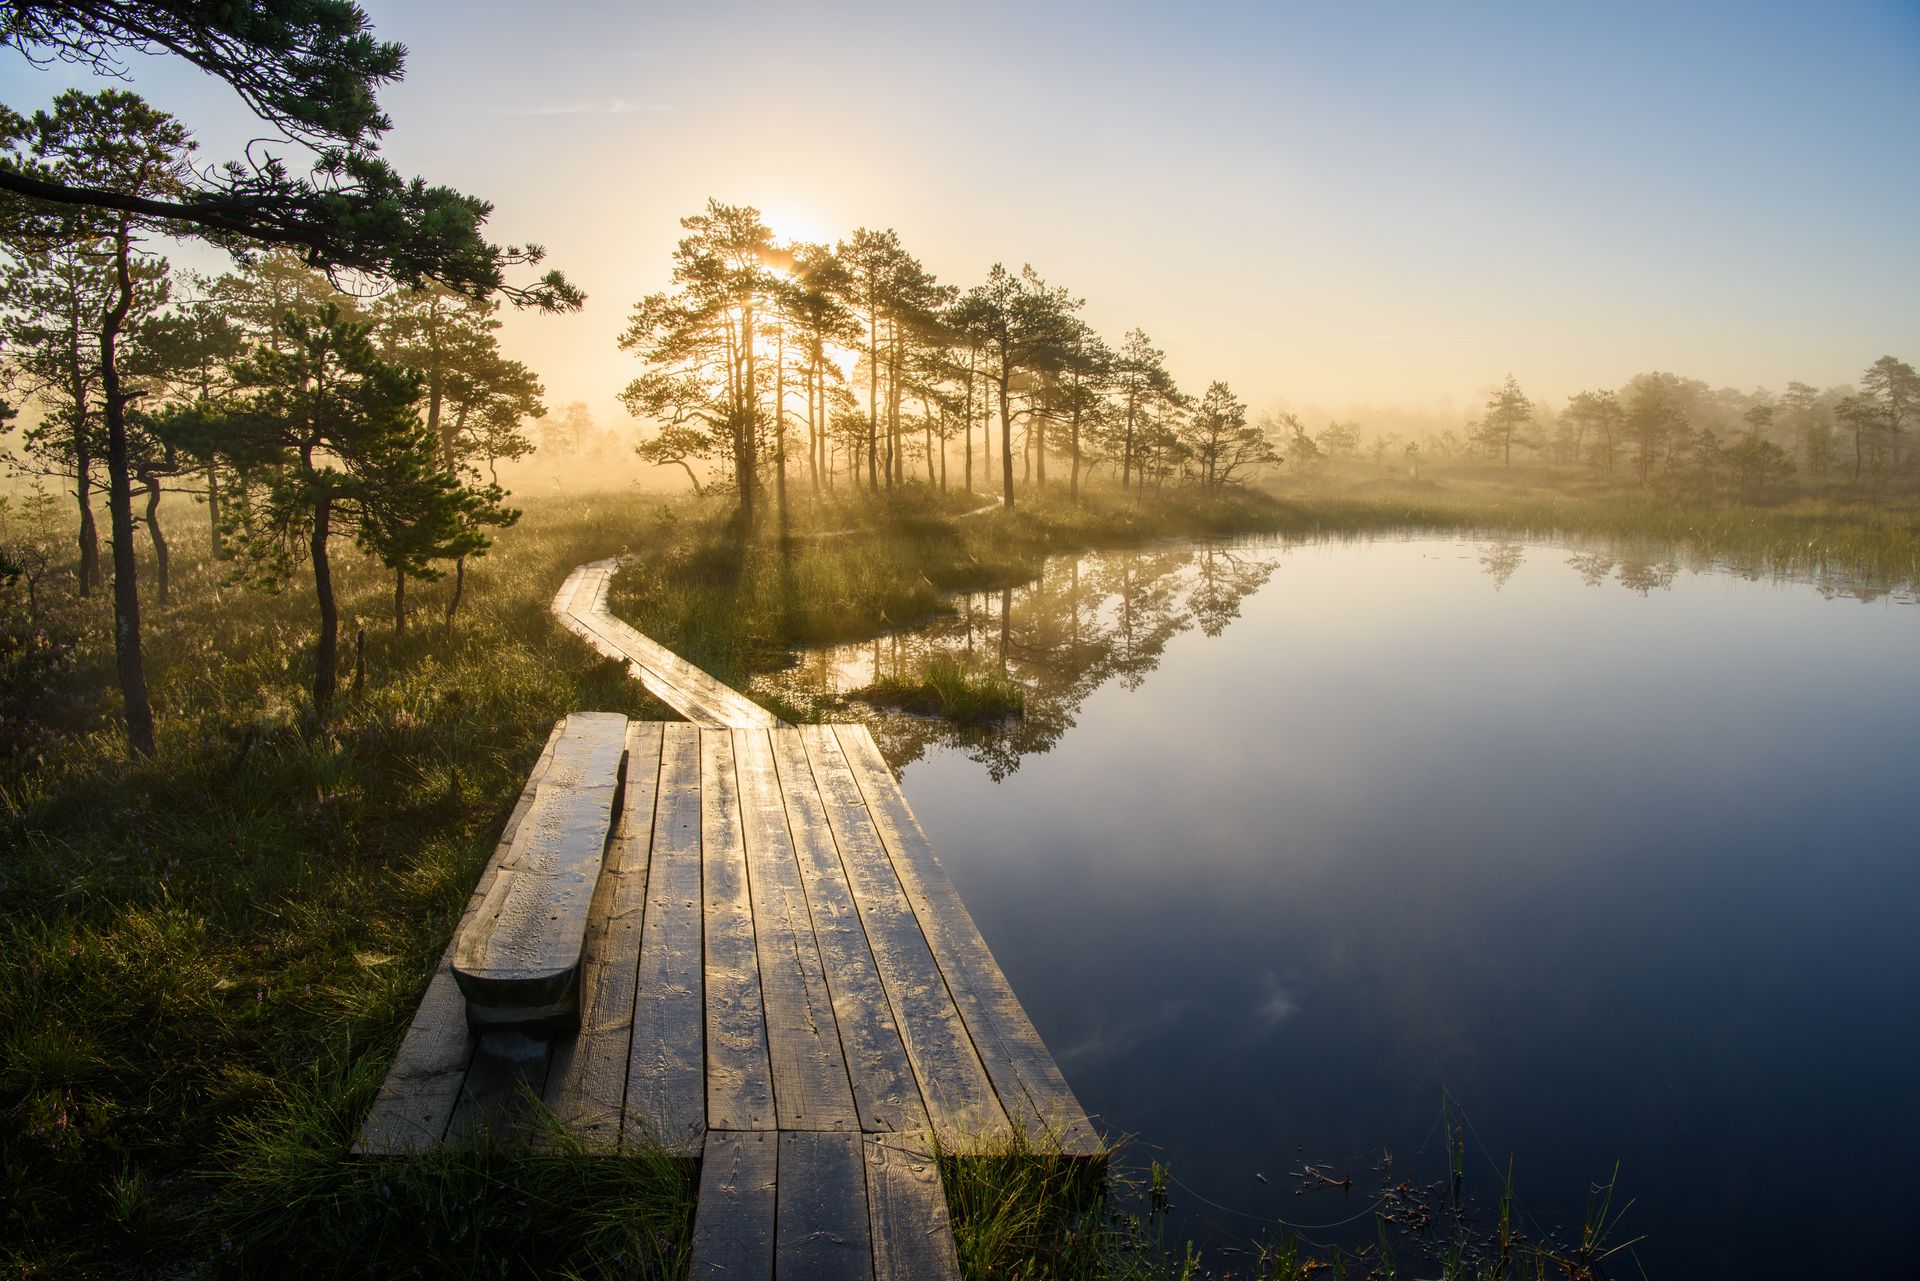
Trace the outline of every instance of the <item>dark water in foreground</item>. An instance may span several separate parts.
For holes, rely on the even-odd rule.
[[[1491,1205],[1510,1152],[1523,1208],[1537,1225],[1579,1223],[1589,1184],[1618,1165],[1639,1261],[1652,1276],[1914,1276],[1912,1159],[1920,1149],[1920,838],[1920,611],[1910,594],[1852,594],[1609,553],[1425,537],[1332,545],[1180,547],[1059,559],[1037,585],[957,600],[962,617],[874,645],[804,655],[788,691],[848,689],[942,648],[998,664],[1029,687],[1029,718],[1006,732],[970,735],[892,714],[874,722],[916,809],[988,941],[1086,1107],[1175,1171],[1175,1214],[1218,1245],[1265,1234],[1275,1219],[1318,1226],[1367,1209],[1362,1192],[1293,1194],[1303,1159],[1327,1163],[1366,1187],[1383,1148],[1408,1175],[1440,1178],[1447,1159],[1436,1125],[1444,1086],[1469,1118],[1467,1191]]]

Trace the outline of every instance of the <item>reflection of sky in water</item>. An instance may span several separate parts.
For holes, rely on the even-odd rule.
[[[1254,572],[1218,637],[1190,626],[1196,554],[1174,549],[1086,558],[1081,576],[1165,602],[1151,662],[1113,663],[1114,599],[1089,604],[1070,645],[1057,602],[1012,600],[1013,673],[1041,685],[1049,646],[1071,655],[1053,696],[1054,734],[1012,758],[885,716],[879,734],[905,768],[906,790],[985,935],[1086,1106],[1166,1159],[1194,1191],[1233,1209],[1314,1224],[1364,1207],[1329,1194],[1295,1198],[1284,1175],[1305,1157],[1344,1163],[1361,1181],[1381,1145],[1430,1178],[1443,1166],[1429,1139],[1443,1083],[1466,1108],[1491,1162],[1515,1152],[1522,1198],[1542,1223],[1578,1222],[1587,1183],[1620,1161],[1652,1275],[1894,1275],[1912,1264],[1893,1227],[1909,1217],[1897,1177],[1920,1138],[1920,999],[1912,811],[1920,765],[1920,615],[1909,593],[1870,600],[1633,557],[1597,570],[1612,553],[1418,539],[1234,551]],[[1240,1234],[1258,1225],[1175,1192],[1198,1224]],[[871,676],[869,658],[839,655],[846,687]],[[998,643],[997,593],[987,616],[974,645]],[[1493,1167],[1476,1157],[1480,1194],[1492,1202]]]

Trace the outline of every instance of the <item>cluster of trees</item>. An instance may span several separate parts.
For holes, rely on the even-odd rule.
[[[1049,459],[1065,464],[1070,495],[1095,467],[1109,465],[1125,487],[1183,481],[1218,490],[1280,460],[1269,423],[1249,423],[1245,404],[1219,381],[1197,397],[1180,392],[1146,333],[1133,329],[1115,349],[1078,317],[1082,303],[1032,270],[995,265],[984,282],[964,291],[938,281],[891,231],[859,230],[837,244],[778,243],[756,209],[710,201],[704,212],[688,217],[673,262],[672,288],[639,301],[619,342],[647,365],[622,395],[630,411],[659,425],[639,451],[654,463],[681,466],[699,489],[698,465],[712,462],[749,514],[768,485],[784,512],[790,478],[802,476],[815,491],[842,483],[883,490],[924,475],[927,484],[945,489],[956,450],[960,487],[971,492],[979,475],[1013,507],[1017,482],[1046,485]]]
[[[1291,471],[1304,476],[1328,461],[1353,461],[1369,455],[1377,465],[1405,465],[1417,475],[1421,465],[1478,457],[1511,467],[1516,450],[1548,464],[1647,486],[1672,483],[1707,490],[1728,487],[1751,494],[1776,486],[1797,473],[1815,481],[1835,476],[1882,485],[1895,478],[1920,476],[1920,454],[1906,446],[1906,437],[1920,419],[1920,376],[1911,364],[1889,355],[1872,362],[1854,386],[1823,389],[1790,381],[1783,393],[1716,388],[1666,371],[1637,375],[1620,388],[1575,392],[1558,411],[1529,397],[1511,374],[1490,394],[1481,416],[1460,430],[1429,431],[1415,440],[1390,432],[1365,433],[1358,423],[1334,421],[1310,437],[1289,417],[1293,438],[1285,445]]]
[[[1464,438],[1453,431],[1430,433],[1419,443],[1381,434],[1370,443],[1377,462],[1402,453],[1417,467],[1420,458],[1449,459],[1476,454],[1510,466],[1516,446],[1547,462],[1644,485],[1675,481],[1710,487],[1723,482],[1749,494],[1774,486],[1798,472],[1814,480],[1838,475],[1879,484],[1920,469],[1920,459],[1904,440],[1920,419],[1920,373],[1909,363],[1888,354],[1868,365],[1856,386],[1821,389],[1793,380],[1783,393],[1712,388],[1705,382],[1665,372],[1638,374],[1619,389],[1591,389],[1573,394],[1558,412],[1529,398],[1512,375],[1490,395],[1481,418],[1469,424]],[[1361,434],[1355,425],[1334,423],[1317,438],[1322,456],[1352,458],[1361,452]]]
[[[40,414],[24,431],[27,465],[69,483],[77,512],[81,591],[112,583],[117,671],[131,750],[152,753],[155,733],[142,653],[136,526],[144,522],[154,550],[157,593],[167,592],[167,550],[157,512],[163,493],[193,483],[207,499],[217,549],[271,580],[309,564],[321,622],[312,694],[323,719],[334,696],[338,622],[329,563],[336,541],[348,537],[395,572],[397,623],[405,623],[405,581],[485,548],[488,528],[513,518],[491,473],[495,461],[529,449],[519,423],[539,409],[540,386],[527,369],[501,357],[493,340],[495,299],[552,310],[575,309],[583,298],[558,272],[515,286],[506,271],[541,260],[538,246],[494,246],[481,233],[491,207],[451,189],[399,177],[380,155],[379,89],[400,77],[404,50],[372,38],[364,12],[349,0],[263,0],[243,7],[21,2],[0,18],[0,41],[37,66],[60,60],[124,81],[130,54],[176,54],[224,82],[311,167],[305,175],[257,146],[244,161],[202,166],[186,126],[127,90],[67,91],[30,116],[0,105],[0,246],[6,253],[0,341],[8,389],[2,420],[30,399]],[[177,279],[152,240],[198,238],[230,251],[241,267],[217,280]],[[345,277],[400,289],[364,312],[334,287]],[[105,489],[112,571],[103,572],[92,500]],[[134,515],[135,487],[145,495],[144,517]]]

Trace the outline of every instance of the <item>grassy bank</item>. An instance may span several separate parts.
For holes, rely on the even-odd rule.
[[[949,592],[1025,582],[1057,550],[1253,532],[1329,538],[1405,526],[1521,536],[1588,535],[1664,542],[1770,572],[1855,574],[1911,584],[1920,574],[1912,510],[1828,498],[1766,508],[1678,508],[1623,494],[1538,494],[1479,480],[1416,485],[1365,480],[1208,502],[1181,491],[1145,503],[1097,489],[1076,506],[1056,492],[984,515],[958,495],[807,504],[786,528],[738,529],[720,504],[618,496],[539,501],[468,574],[466,607],[450,629],[437,618],[446,584],[417,587],[421,614],[402,636],[391,627],[389,580],[356,560],[343,565],[342,611],[366,630],[365,675],[324,730],[304,715],[313,607],[297,583],[279,596],[225,586],[188,509],[181,513],[173,603],[149,608],[150,669],[161,726],[159,755],[129,767],[116,724],[107,603],[75,600],[59,574],[40,582],[32,619],[10,616],[0,714],[0,1094],[0,1273],[28,1278],[182,1272],[277,1275],[295,1266],[354,1274],[495,1274],[515,1261],[579,1275],[646,1275],[682,1264],[691,1192],[685,1169],[658,1160],[596,1164],[485,1153],[401,1167],[350,1163],[345,1148],[552,720],[573,709],[667,716],[624,672],[551,623],[547,602],[573,564],[628,552],[612,603],[619,614],[732,683],[784,663],[790,646],[867,638],[946,609]],[[973,1275],[1149,1275],[1175,1270],[1130,1218],[1115,1222],[1006,1165],[952,1167],[955,1221]],[[959,672],[929,713],[1004,715],[1015,697]]]
[[[1504,477],[1492,469],[1470,469],[1419,482],[1359,475],[1279,488],[1274,495],[1317,533],[1355,533],[1392,528],[1421,528],[1538,538],[1593,537],[1669,549],[1691,564],[1714,562],[1757,575],[1823,578],[1888,588],[1909,587],[1920,581],[1920,501],[1908,495],[1882,496],[1850,489],[1797,495],[1764,505],[1734,501],[1681,501],[1655,492],[1565,479],[1550,486],[1525,477]]]
[[[624,672],[552,625],[545,604],[570,565],[605,554],[624,506],[539,503],[468,576],[467,608],[449,631],[427,609],[405,636],[392,635],[389,581],[362,564],[348,564],[342,612],[366,622],[365,678],[322,731],[303,715],[312,605],[297,586],[278,596],[223,587],[192,527],[174,530],[181,560],[170,607],[149,607],[150,667],[161,724],[159,755],[129,768],[113,715],[106,606],[55,594],[42,601],[44,627],[78,645],[38,688],[12,691],[18,726],[0,788],[0,1200],[6,1207],[0,1275],[66,1277],[205,1266],[217,1272],[277,1274],[272,1259],[366,1275],[401,1274],[419,1262],[490,1275],[521,1251],[577,1271],[621,1274],[677,1248],[690,1195],[682,1176],[652,1163],[587,1173],[493,1157],[389,1174],[345,1160],[346,1146],[552,720],[576,708],[665,715]],[[572,1204],[599,1189],[637,1208],[630,1224],[559,1237],[526,1224],[521,1202]],[[419,590],[423,607],[446,597],[441,584]]]

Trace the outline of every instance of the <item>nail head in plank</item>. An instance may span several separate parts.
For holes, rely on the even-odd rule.
[[[864,1142],[869,1207],[876,1281],[958,1281],[959,1273],[955,1243],[937,1162],[924,1135],[866,1135]]]
[[[861,1136],[853,1133],[798,1131],[780,1131],[774,1273],[781,1281],[851,1281],[872,1276],[873,1257]]]
[[[778,1153],[777,1135],[771,1131],[711,1131],[706,1138],[694,1225],[689,1276],[695,1280],[724,1277],[730,1281],[773,1277]]]

